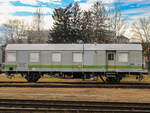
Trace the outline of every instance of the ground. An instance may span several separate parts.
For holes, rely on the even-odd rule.
[[[42,99],[49,100],[47,99],[53,100],[51,99],[58,100],[73,100],[78,101],[76,100],[83,101],[81,100],[90,101],[109,101],[132,102],[150,102],[150,90],[148,89],[143,89],[145,90],[139,89],[113,89],[95,88],[81,88],[83,89],[77,88],[0,88],[0,95],[1,99],[4,98],[11,99],[15,98],[20,99]]]
[[[113,89],[97,88],[6,88],[0,87],[0,97],[3,98],[7,98],[28,99],[44,99],[49,100],[47,99],[62,100],[78,100],[100,101],[114,101],[135,102],[150,102],[150,90],[148,89],[119,89],[111,88]],[[81,81],[83,80],[78,80],[66,79],[68,80],[61,79],[51,78],[47,76],[41,79],[40,78],[40,82],[47,82],[54,81],[52,82],[63,81]],[[9,79],[4,75],[1,75],[0,77],[0,81],[26,81],[25,79],[19,76],[15,76],[15,78]],[[135,77],[130,76],[132,77],[125,78],[124,81],[135,81],[139,82],[135,79]],[[150,82],[150,76],[145,76],[145,79],[141,82]]]

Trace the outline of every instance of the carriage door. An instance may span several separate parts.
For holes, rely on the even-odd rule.
[[[106,67],[107,71],[115,71],[115,66],[116,68],[115,64],[116,58],[116,51],[107,51],[107,56],[106,63]]]

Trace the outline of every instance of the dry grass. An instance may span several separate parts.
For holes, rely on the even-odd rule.
[[[123,78],[122,82],[123,81],[127,81],[131,82],[129,81],[134,82],[150,82],[150,75],[143,75],[144,79],[143,77],[143,80],[140,80],[136,79],[136,76],[129,75],[131,76]]]
[[[101,89],[95,88],[90,88],[92,89],[86,88],[81,89],[79,88],[0,88],[0,97],[3,98],[8,98],[27,99],[44,99],[49,100],[47,99],[52,99],[57,100],[55,99],[64,100],[80,100],[99,101],[116,101],[133,102],[149,102],[150,100],[150,90],[146,89],[142,90],[138,89],[105,89],[99,88]]]
[[[26,79],[19,75],[15,75],[11,77],[8,77],[8,76],[4,74],[0,74],[0,81],[21,81],[25,82],[26,80]]]

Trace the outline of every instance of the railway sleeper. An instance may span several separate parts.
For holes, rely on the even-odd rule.
[[[29,112],[32,113],[44,113],[42,112],[47,113],[149,113],[149,110],[133,110],[135,111],[129,110],[106,110],[108,109],[104,110],[96,110],[80,109],[46,109],[38,108],[40,109],[29,108],[25,109],[27,108],[24,109],[16,108],[11,109],[13,108],[0,108],[0,112],[1,111],[5,113],[17,113],[15,112],[19,113],[22,112],[20,113],[25,113]]]
[[[18,103],[20,104],[14,103],[15,104],[6,103],[2,103],[2,106],[0,103],[0,107],[10,107],[25,108],[39,108],[40,105],[40,108],[49,108],[53,109],[51,108],[56,109],[86,109],[88,108],[90,110],[94,109],[97,110],[102,109],[100,110],[104,109],[119,110],[149,110],[149,107],[141,106],[126,106],[128,105],[124,106],[120,106],[108,105],[73,105],[63,104],[65,105],[59,104],[45,104],[47,105],[43,104],[26,104]]]

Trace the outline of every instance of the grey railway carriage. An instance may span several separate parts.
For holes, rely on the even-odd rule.
[[[16,73],[20,73],[25,76],[25,77],[28,81],[29,82],[36,82],[42,75],[47,73],[50,74],[71,75],[75,76],[86,77],[92,76],[105,75],[106,77],[108,82],[118,82],[126,75],[130,74],[134,75],[138,75],[140,76],[142,72],[142,46],[139,44],[8,44],[6,48],[6,54],[5,71],[9,74]]]

